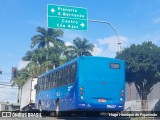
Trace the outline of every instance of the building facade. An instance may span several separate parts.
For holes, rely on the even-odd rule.
[[[8,102],[0,102],[0,111],[18,111],[20,109],[20,105],[18,104],[12,104]]]
[[[141,100],[136,88],[134,83],[132,83],[130,84],[126,83],[126,89],[125,108],[126,110],[137,111],[141,111]],[[160,82],[154,85],[152,90],[147,96],[147,102],[146,100],[147,106],[147,111],[160,111]]]

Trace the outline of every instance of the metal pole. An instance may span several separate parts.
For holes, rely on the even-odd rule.
[[[93,22],[95,22],[104,23],[110,26],[116,33],[118,39],[118,43],[117,43],[119,48],[118,51],[119,53],[120,51],[120,46],[121,44],[118,31],[116,30],[114,26],[110,23],[105,21],[97,20],[92,20],[88,19],[88,21]]]

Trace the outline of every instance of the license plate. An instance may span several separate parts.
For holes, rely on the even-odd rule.
[[[98,99],[98,102],[106,102],[106,99]]]

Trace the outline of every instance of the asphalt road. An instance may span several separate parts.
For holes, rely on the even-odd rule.
[[[44,117],[40,118],[0,118],[0,120],[123,120],[125,119],[123,118],[109,117],[63,117],[59,118],[55,117]],[[129,120],[130,119],[126,119],[124,120]]]

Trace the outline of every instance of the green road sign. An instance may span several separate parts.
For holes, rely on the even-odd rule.
[[[66,6],[52,5],[48,5],[48,27],[53,28],[71,29],[76,30],[87,30],[87,9],[85,8],[78,8]]]

